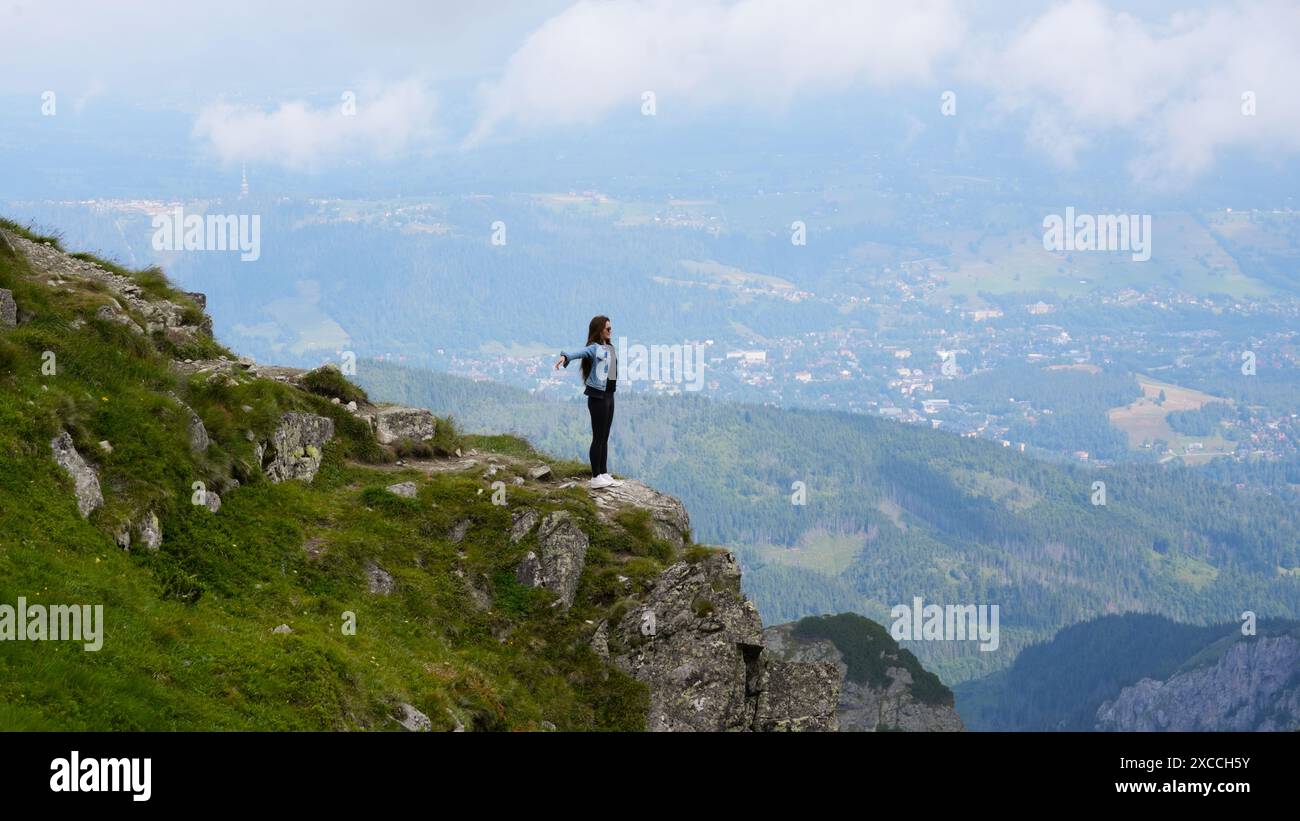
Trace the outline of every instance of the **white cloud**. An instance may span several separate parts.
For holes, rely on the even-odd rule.
[[[965,56],[965,67],[975,79],[992,90],[1003,109],[1021,113],[1028,118],[1027,141],[1059,164],[1068,165],[1099,138],[1109,134],[1131,135],[1142,148],[1129,166],[1138,180],[1178,185],[1210,168],[1219,150],[1231,147],[1288,152],[1300,151],[1300,98],[1290,86],[1300,69],[1300,5],[1279,0],[1223,4],[1194,13],[1178,13],[1158,22],[1145,21],[1092,0],[1073,0],[1055,5],[1015,31],[994,38],[993,46]],[[1256,116],[1242,114],[1242,93],[1251,91],[1257,96]]]
[[[271,111],[219,102],[205,107],[197,117],[193,135],[209,142],[223,163],[252,162],[281,165],[296,170],[318,170],[329,163],[342,160],[390,157],[401,151],[421,147],[437,134],[434,122],[436,99],[420,81],[409,80],[384,87],[357,88],[354,115],[345,114],[343,98],[331,106],[314,108],[301,101],[288,102]]]
[[[617,109],[639,111],[643,91],[654,91],[659,110],[704,107],[738,102],[762,108],[781,108],[798,94],[835,92],[863,85],[878,87],[929,80],[935,60],[959,46],[964,29],[950,0],[808,0],[794,5],[783,0],[742,0],[729,4],[714,0],[617,0],[600,3],[583,0],[553,18],[532,33],[508,61],[499,79],[482,87],[482,115],[468,142],[476,143],[508,122],[527,127],[593,123]]]

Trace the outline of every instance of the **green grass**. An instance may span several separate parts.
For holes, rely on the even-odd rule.
[[[608,615],[626,591],[615,580],[622,573],[643,588],[672,556],[634,516],[614,529],[601,523],[585,493],[568,491],[544,495],[530,487],[512,487],[508,509],[494,505],[477,476],[380,470],[395,457],[375,443],[365,423],[322,396],[267,380],[234,386],[175,376],[166,359],[172,351],[115,323],[87,319],[104,297],[93,288],[56,292],[31,279],[25,261],[0,251],[0,282],[35,319],[0,336],[0,603],[103,604],[106,623],[103,650],[87,653],[71,642],[0,642],[0,730],[393,730],[397,703],[413,703],[440,729],[537,730],[546,720],[565,730],[642,730],[648,697],[646,687],[601,661],[586,645],[594,622]],[[514,546],[506,538],[512,509],[570,510],[592,540],[575,605],[566,614],[551,606],[551,593],[519,587],[512,575],[524,553],[537,549],[535,533]],[[315,482],[268,483],[254,461],[252,440],[267,437],[284,411],[321,413],[334,419],[336,432]],[[70,481],[52,460],[48,441],[64,428],[98,472],[106,504],[85,520],[78,515]],[[157,513],[165,536],[160,551],[118,549],[111,534],[146,511]],[[190,453],[186,412],[169,397],[173,391],[203,419],[213,443],[205,454]],[[543,458],[522,440],[475,437],[475,447]],[[388,596],[368,592],[365,568],[372,562],[392,575],[397,588]],[[216,515],[190,502],[194,481],[221,492],[224,505]],[[405,479],[419,484],[418,499],[399,499],[382,488]],[[439,447],[465,445],[450,420],[440,420]],[[476,609],[468,588],[478,581],[494,597],[490,609]],[[471,522],[459,544],[449,540],[455,524]],[[56,373],[41,373],[46,351],[53,353]],[[346,613],[355,615],[356,635],[343,634]],[[289,636],[270,633],[279,623],[292,626]]]

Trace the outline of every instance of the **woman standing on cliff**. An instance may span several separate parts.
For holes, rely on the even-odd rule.
[[[589,452],[592,476],[589,486],[593,489],[622,485],[621,481],[613,478],[607,471],[608,441],[614,414],[618,366],[616,352],[611,342],[612,326],[608,317],[599,314],[590,321],[586,347],[574,352],[561,352],[560,358],[555,364],[555,369],[567,368],[571,361],[580,358],[592,429],[592,442]]]

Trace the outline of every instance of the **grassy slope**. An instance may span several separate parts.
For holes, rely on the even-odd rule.
[[[383,471],[374,463],[385,458],[352,415],[320,397],[266,381],[236,387],[212,386],[175,377],[157,343],[91,316],[108,295],[89,287],[57,290],[28,277],[27,262],[0,249],[0,282],[35,319],[0,336],[0,603],[104,604],[104,649],[89,653],[73,642],[0,642],[0,729],[142,730],[203,729],[392,729],[396,703],[408,701],[430,716],[435,728],[533,729],[548,721],[563,729],[633,729],[642,726],[647,693],[640,684],[602,664],[581,640],[616,599],[614,576],[621,572],[642,585],[669,557],[631,529],[615,532],[599,524],[586,494],[576,490],[541,500],[527,487],[511,488],[511,509],[494,506],[475,477]],[[593,540],[578,599],[568,615],[549,607],[550,594],[517,586],[512,571],[536,537],[508,546],[509,510],[531,502],[542,510],[565,507],[578,516]],[[189,503],[193,481],[215,486],[252,453],[246,430],[265,437],[285,410],[305,410],[334,417],[338,434],[314,483],[270,484],[255,470],[242,487],[226,492],[218,514]],[[77,511],[70,481],[51,459],[49,440],[65,427],[98,471],[107,504],[83,521]],[[158,512],[165,538],[160,552],[118,550],[110,533],[145,508]],[[174,389],[203,417],[214,442],[206,456],[189,452],[185,414],[166,395]],[[398,589],[387,597],[367,592],[364,565],[375,560],[395,577]],[[475,610],[456,570],[492,588],[494,609]],[[405,478],[422,486],[417,500],[398,499],[381,488]],[[504,439],[472,442],[526,454],[527,444]],[[454,522],[474,522],[460,545],[446,539]],[[41,374],[44,351],[56,353],[57,375]],[[356,613],[356,636],[341,633],[344,611]],[[281,622],[293,626],[291,636],[270,633]],[[96,445],[111,441],[111,455]]]

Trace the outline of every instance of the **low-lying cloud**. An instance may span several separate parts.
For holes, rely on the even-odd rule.
[[[250,106],[217,102],[200,111],[194,127],[194,136],[207,141],[223,163],[264,163],[281,165],[294,170],[315,171],[337,161],[391,157],[405,150],[420,149],[436,136],[436,97],[421,81],[409,80],[385,86],[356,89],[353,107],[343,96],[333,105],[314,107],[303,101],[285,102],[269,112]]]

